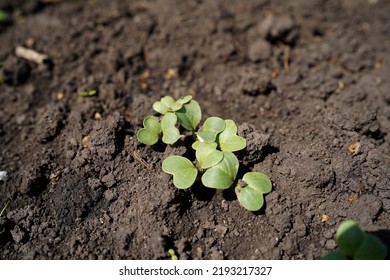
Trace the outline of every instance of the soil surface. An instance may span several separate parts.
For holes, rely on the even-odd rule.
[[[390,2],[385,0],[303,1],[200,1],[161,0],[145,1],[66,1],[0,0],[0,8],[9,16],[0,22],[0,171],[6,171],[8,176],[0,180],[0,259],[169,259],[168,249],[173,248],[180,259],[317,259],[336,248],[335,231],[342,220],[353,219],[365,230],[378,236],[390,246]],[[191,93],[203,109],[203,120],[212,115],[235,120],[240,126],[238,132],[248,140],[248,153],[242,157],[244,170],[262,171],[273,179],[273,191],[265,196],[266,206],[255,214],[242,208],[231,192],[214,191],[197,185],[190,190],[176,190],[170,176],[161,171],[161,163],[168,155],[186,153],[185,143],[154,148],[140,144],[135,136],[145,117],[153,113],[152,104],[166,94],[177,98]],[[17,46],[23,46],[48,56],[41,64],[20,57],[15,51]],[[81,91],[97,90],[97,94],[90,97],[79,96]]]

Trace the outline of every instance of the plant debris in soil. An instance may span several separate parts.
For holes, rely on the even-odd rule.
[[[335,233],[340,223],[347,219],[354,219],[363,230],[379,237],[386,245],[390,246],[390,1],[233,1],[121,1],[0,1],[0,8],[7,16],[0,25],[0,170],[7,172],[0,182],[0,259],[171,259],[168,249],[173,249],[179,259],[317,259],[336,248]],[[239,134],[248,140],[247,153],[240,156],[246,170],[263,172],[273,180],[273,191],[265,196],[265,207],[255,214],[242,208],[233,193],[216,191],[197,185],[187,192],[173,187],[172,178],[161,170],[162,160],[173,154],[184,155],[185,143],[153,149],[138,142],[134,134],[142,127],[143,118],[152,113],[152,103],[168,94],[176,99],[189,94],[199,101],[205,118],[212,116],[234,119],[239,126]],[[20,56],[20,46],[31,56]],[[29,59],[41,55],[42,60]],[[89,97],[80,95],[94,91]]]

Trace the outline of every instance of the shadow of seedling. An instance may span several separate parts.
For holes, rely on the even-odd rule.
[[[208,117],[199,129],[199,125],[202,117],[200,105],[189,95],[175,101],[172,97],[166,96],[153,104],[153,108],[162,117],[148,116],[143,121],[143,127],[137,133],[137,138],[141,143],[151,146],[156,144],[160,141],[168,145],[174,145],[178,140],[185,141],[187,148],[191,147],[195,152],[195,158],[176,155],[172,155],[163,160],[162,167],[164,172],[173,176],[173,185],[179,189],[189,189],[195,184],[193,194],[201,199],[211,199],[216,190],[226,190],[234,187],[234,192],[240,204],[246,209],[253,212],[259,211],[264,205],[263,195],[272,190],[272,184],[268,176],[259,172],[246,172],[241,179],[237,179],[240,163],[235,153],[245,149],[247,145],[247,140],[237,134],[238,128],[234,121],[230,119],[224,120],[218,117]],[[198,187],[196,182],[200,182],[205,188]],[[192,143],[188,143],[189,135],[191,135]],[[193,150],[184,154],[193,155]],[[215,190],[209,192],[207,188]]]
[[[348,220],[341,223],[336,233],[336,242],[338,246],[338,250],[334,252],[330,252],[321,258],[325,260],[384,260],[388,255],[388,248],[376,234],[366,233],[352,220]],[[388,241],[389,235],[388,237],[389,232],[385,231]]]

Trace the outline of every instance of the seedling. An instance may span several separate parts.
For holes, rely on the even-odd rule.
[[[322,259],[329,260],[346,260],[350,259],[357,260],[382,260],[387,256],[388,248],[384,245],[380,239],[373,235],[364,232],[360,228],[355,222],[351,220],[347,220],[342,223],[339,227],[336,233],[336,242],[338,246],[338,251],[331,252],[322,257]]]
[[[192,96],[187,96],[175,101],[171,96],[166,96],[153,104],[153,108],[156,112],[163,115],[159,118],[155,116],[149,116],[144,119],[143,124],[144,127],[137,132],[137,139],[144,144],[149,145],[154,145],[161,139],[166,144],[174,144],[180,137],[180,130],[176,127],[181,125],[184,129],[193,132],[201,119],[201,112],[199,104],[196,101],[192,100]]]
[[[9,16],[4,10],[0,9],[0,23],[2,22],[6,22],[9,18]]]
[[[239,169],[239,162],[234,152],[242,150],[246,147],[246,140],[237,134],[237,126],[233,120],[224,120],[218,117],[208,117],[201,128],[197,130],[199,124],[201,120],[201,110],[199,104],[190,96],[186,96],[176,101],[171,97],[166,96],[153,104],[153,109],[162,115],[161,117],[149,116],[144,119],[143,126],[137,133],[138,140],[147,145],[154,145],[161,139],[166,144],[173,144],[181,138],[179,127],[188,133],[192,133],[194,140],[192,147],[195,151],[195,159],[191,160],[182,156],[173,155],[165,159],[162,164],[163,171],[173,176],[173,184],[180,189],[189,189],[199,177],[205,187],[217,189],[227,189],[236,183],[235,191],[238,199],[242,206],[250,211],[257,211],[262,208],[264,202],[263,195],[271,191],[272,187],[270,179],[264,174],[257,172],[249,172],[237,183],[237,176]]]
[[[171,156],[163,161],[162,168],[164,172],[173,175],[173,182],[176,187],[180,189],[186,189],[192,186],[196,179],[198,174],[198,171],[191,161],[184,157],[180,156]]]
[[[80,96],[85,97],[90,97],[96,95],[97,91],[95,90],[90,90],[88,91],[81,91],[79,94]]]
[[[171,258],[171,260],[178,260],[178,257],[177,257],[175,252],[174,249],[170,249],[169,248],[168,253]]]
[[[239,201],[243,207],[250,211],[256,211],[260,209],[264,203],[263,194],[269,193],[272,189],[272,184],[269,178],[265,175],[261,173],[257,172],[247,172],[243,177],[242,182],[240,181],[235,188],[235,192]]]
[[[157,117],[153,116],[148,116],[148,117],[144,119],[143,124],[144,128],[140,129],[137,133],[137,137],[139,141],[147,145],[153,145],[158,142],[159,138],[161,137],[162,131],[161,125]]]

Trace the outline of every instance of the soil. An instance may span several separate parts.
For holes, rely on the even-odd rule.
[[[95,0],[85,1],[1,0],[0,7],[9,17],[0,23],[0,77],[0,169],[9,175],[0,182],[0,259],[169,259],[168,249],[173,248],[180,259],[317,259],[336,248],[335,231],[344,219],[353,219],[365,230],[376,235],[390,246],[390,2],[385,0],[303,1],[223,1],[203,1],[155,0],[151,1]],[[166,94],[177,98],[191,93],[203,109],[203,120],[212,115],[234,120],[240,125],[239,133],[248,139],[248,152],[242,156],[243,169],[264,172],[273,180],[273,191],[265,196],[266,206],[255,214],[242,208],[231,192],[214,191],[198,185],[187,191],[175,189],[170,176],[161,171],[161,163],[168,155],[186,153],[185,143],[181,142],[174,146],[149,147],[139,143],[135,136],[145,116],[153,114],[152,104]],[[23,46],[49,56],[43,63],[39,64],[15,55],[16,46]],[[97,95],[82,98],[78,93],[95,89]]]

